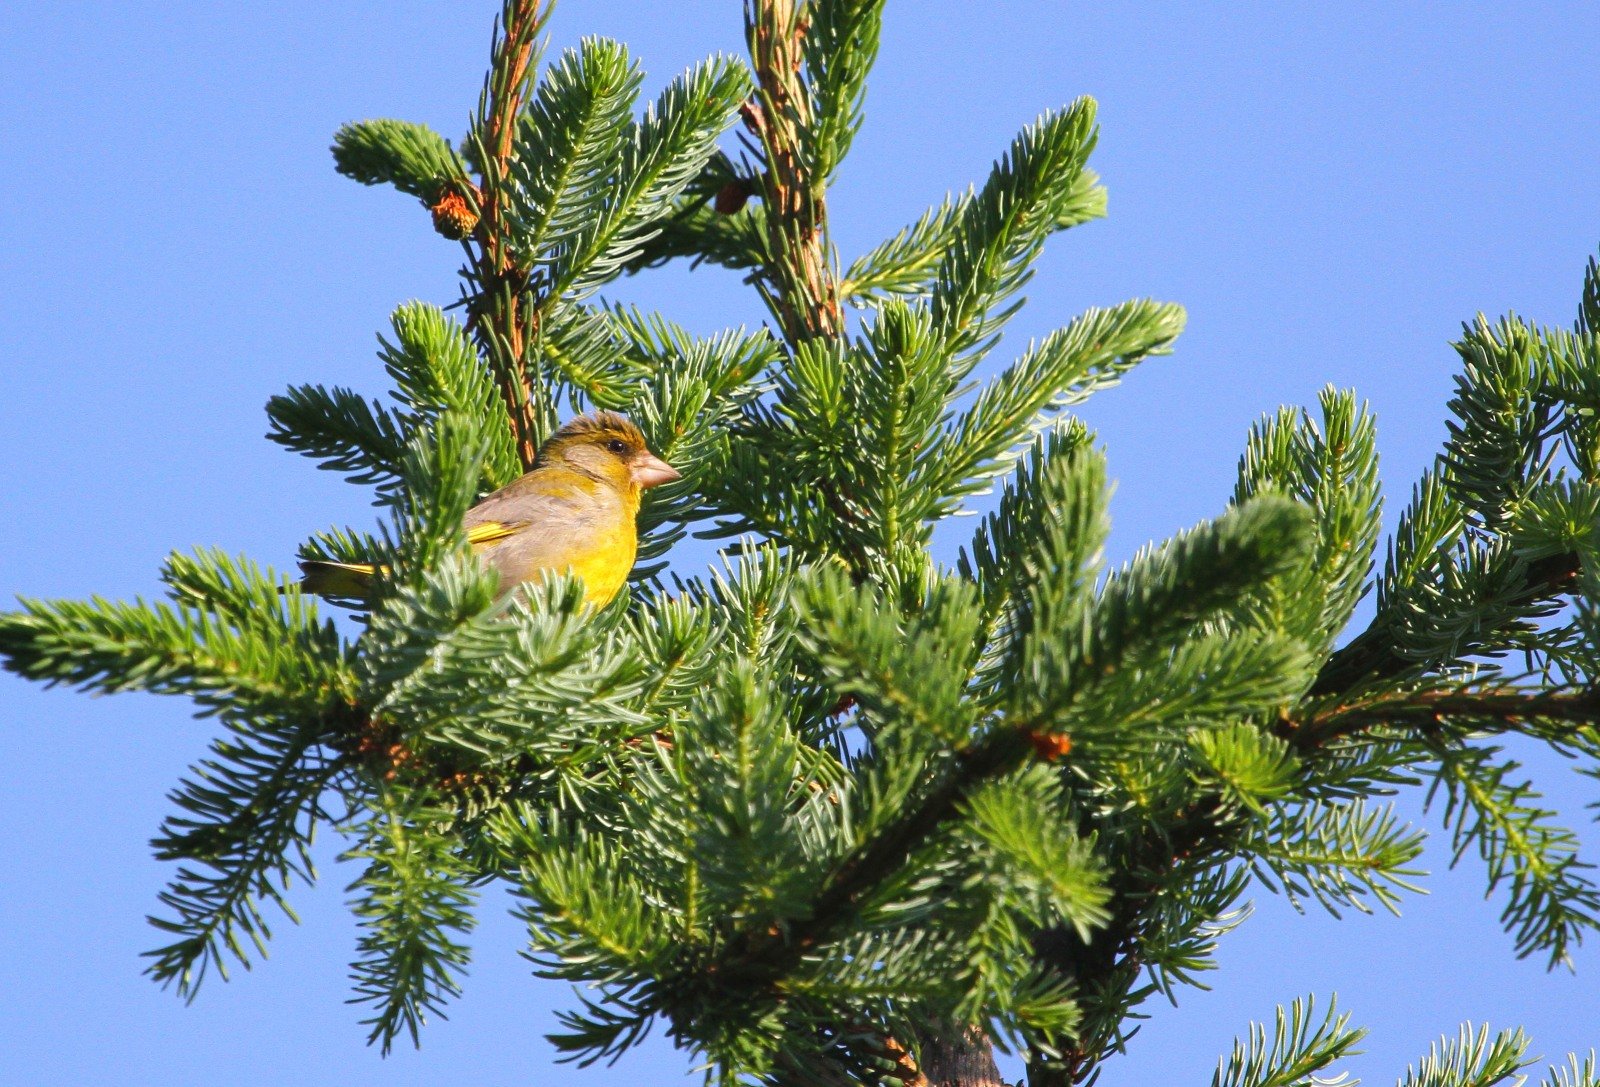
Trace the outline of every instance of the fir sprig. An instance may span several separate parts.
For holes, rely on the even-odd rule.
[[[417,796],[397,788],[384,788],[376,799],[358,845],[346,854],[346,859],[366,861],[366,868],[351,886],[352,908],[363,928],[358,958],[350,967],[356,1002],[374,1005],[369,1039],[387,1053],[396,1037],[403,1033],[420,1045],[420,1029],[429,1014],[443,1016],[442,1005],[461,991],[457,978],[469,960],[469,950],[460,940],[475,926],[470,907],[476,896],[467,885],[473,874],[456,852],[448,830],[451,814],[429,809]]]
[[[1430,1046],[1429,1052],[1398,1081],[1400,1087],[1490,1087],[1502,1083],[1521,1083],[1521,1070],[1533,1062],[1526,1057],[1529,1041],[1521,1029],[1503,1031],[1491,1036],[1487,1024],[1475,1030],[1470,1023],[1463,1025],[1455,1040],[1443,1037]]]
[[[1600,890],[1584,873],[1591,866],[1578,859],[1576,835],[1551,821],[1555,813],[1532,803],[1539,798],[1529,783],[1511,780],[1519,768],[1516,762],[1498,759],[1498,748],[1437,741],[1430,745],[1439,762],[1436,787],[1444,793],[1444,822],[1451,827],[1456,860],[1474,846],[1485,864],[1490,892],[1505,884],[1507,899],[1501,922],[1514,937],[1518,955],[1545,954],[1552,965],[1569,961],[1571,947],[1580,941],[1585,933],[1600,928]]]
[[[1236,1042],[1230,1055],[1221,1062],[1212,1080],[1213,1087],[1295,1087],[1346,1082],[1344,1077],[1326,1077],[1317,1075],[1337,1061],[1360,1052],[1355,1047],[1367,1032],[1348,1026],[1349,1012],[1339,1014],[1333,1001],[1319,1021],[1315,1014],[1315,998],[1297,999],[1286,1009],[1278,1007],[1271,1033],[1264,1024],[1251,1023],[1246,1039]]]
[[[178,939],[145,955],[152,960],[146,971],[157,982],[175,985],[180,996],[193,999],[211,968],[226,980],[230,958],[248,968],[255,957],[265,958],[272,928],[261,907],[269,901],[291,920],[298,920],[286,897],[294,879],[311,885],[316,877],[310,854],[316,828],[336,818],[323,810],[324,798],[343,762],[323,746],[339,737],[324,721],[235,730],[213,742],[211,758],[202,761],[169,797],[182,812],[168,817],[152,844],[157,858],[182,865],[159,897],[169,916],[148,918],[157,929]]]

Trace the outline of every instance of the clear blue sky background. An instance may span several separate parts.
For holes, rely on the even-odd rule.
[[[1053,242],[1008,344],[1057,328],[1083,307],[1143,295],[1184,302],[1191,320],[1174,356],[1153,362],[1090,406],[1116,478],[1114,558],[1221,508],[1248,424],[1281,403],[1309,403],[1324,382],[1356,387],[1376,408],[1392,514],[1439,444],[1455,359],[1446,343],[1476,310],[1570,323],[1584,261],[1600,241],[1600,9],[1591,4],[891,3],[866,126],[830,203],[835,236],[847,259],[986,169],[1021,123],[1084,92],[1100,99],[1103,134],[1094,162],[1111,190],[1111,217]],[[395,115],[461,134],[486,61],[492,3],[104,3],[56,1],[0,9],[0,428],[7,466],[0,494],[0,592],[54,597],[149,595],[166,552],[208,543],[284,566],[308,530],[372,517],[361,493],[262,440],[265,397],[302,379],[384,390],[372,337],[402,299],[453,300],[456,257],[412,200],[336,177],[325,148],[341,121]],[[652,1084],[684,1081],[688,1063],[658,1039],[611,1070],[557,1071],[542,1036],[568,991],[529,977],[517,928],[491,898],[464,996],[414,1051],[380,1060],[342,999],[355,935],[340,893],[353,874],[325,842],[322,885],[294,895],[304,923],[279,925],[270,961],[184,1006],[140,977],[139,953],[156,941],[143,919],[168,875],[145,844],[168,808],[164,796],[214,731],[173,700],[86,697],[0,677],[0,993],[0,1082],[22,1084]],[[1203,1083],[1237,1032],[1298,994],[1337,995],[1373,1034],[1350,1070],[1382,1084],[1463,1019],[1528,1027],[1547,1057],[1600,1042],[1600,947],[1581,948],[1575,976],[1515,960],[1472,860],[1453,873],[1435,844],[1429,897],[1410,899],[1404,918],[1301,916],[1263,892],[1254,918],[1224,943],[1214,988],[1163,1006],[1103,1083]],[[555,16],[556,45],[593,33],[623,38],[646,63],[652,88],[704,53],[742,50],[735,3],[569,2]],[[700,331],[761,320],[760,310],[731,275],[663,272],[621,290]],[[1531,767],[1600,856],[1590,811],[1600,785],[1545,757]]]

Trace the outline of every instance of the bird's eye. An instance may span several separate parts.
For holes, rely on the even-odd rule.
[[[606,442],[606,447],[612,454],[621,455],[626,452],[626,445],[621,439],[612,439]]]

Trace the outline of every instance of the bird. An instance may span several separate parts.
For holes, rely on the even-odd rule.
[[[585,604],[597,609],[610,602],[624,585],[638,553],[636,520],[643,490],[681,479],[681,473],[653,453],[638,427],[619,413],[603,411],[570,419],[539,447],[533,467],[518,479],[484,498],[465,514],[462,525],[468,542],[487,567],[499,575],[502,596],[550,572],[571,572],[583,583]],[[377,566],[303,559],[300,589],[311,594],[338,600],[361,599],[369,595]]]

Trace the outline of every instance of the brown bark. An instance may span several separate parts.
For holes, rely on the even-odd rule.
[[[940,1035],[922,1038],[921,1083],[931,1087],[1006,1087],[994,1059],[992,1043],[981,1030],[969,1029],[958,1035]]]
[[[764,271],[772,289],[770,296],[786,337],[792,342],[842,334],[842,317],[830,249],[825,236],[826,213],[824,179],[812,176],[804,154],[804,129],[811,123],[810,100],[801,74],[804,27],[793,0],[757,0],[747,12],[747,32],[758,88],[756,98],[741,110],[747,130],[761,145],[767,170],[762,180],[762,197],[768,209],[769,244],[775,264]]]

